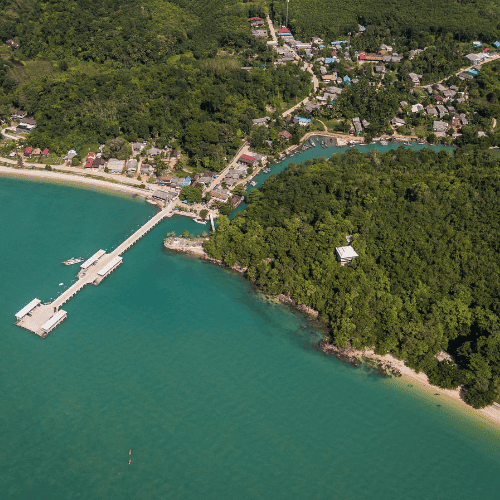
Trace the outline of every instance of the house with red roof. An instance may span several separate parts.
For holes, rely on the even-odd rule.
[[[249,20],[250,22],[254,21],[258,21],[263,20],[259,17],[253,17],[249,18]]]
[[[375,54],[360,53],[359,56],[359,60],[372,61],[383,61],[383,55]]]
[[[287,28],[280,28],[278,31],[278,35],[283,36],[290,36],[292,35],[289,29]]]
[[[24,155],[26,156],[30,156],[32,152],[32,148],[30,147],[26,147],[24,151]]]
[[[42,150],[40,154],[41,154],[41,156],[47,157],[49,153],[49,149],[47,148],[46,148]]]
[[[94,159],[90,157],[89,158],[88,157],[85,165],[85,168],[91,168],[93,167],[93,163]]]
[[[88,158],[90,158],[94,159],[95,157],[95,153],[93,152],[89,152],[88,154]]]
[[[292,134],[286,130],[283,130],[278,133],[279,137],[288,140],[291,138]]]
[[[253,165],[252,166],[256,164],[256,160],[255,157],[249,155],[243,154],[242,154],[239,159],[239,162],[249,165]]]

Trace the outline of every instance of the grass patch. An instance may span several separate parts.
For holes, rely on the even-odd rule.
[[[27,61],[24,68],[24,72],[29,80],[33,81],[41,77],[48,76],[54,73],[54,69],[52,63],[48,61]]]

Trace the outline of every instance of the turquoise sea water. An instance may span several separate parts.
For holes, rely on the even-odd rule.
[[[180,216],[163,222],[124,254],[124,264],[98,286],[87,286],[64,306],[69,318],[44,340],[12,325],[15,312],[34,297],[49,301],[74,279],[77,266],[63,266],[61,261],[71,257],[88,257],[100,248],[112,249],[156,211],[141,201],[64,186],[0,178],[0,396],[0,499],[454,499],[497,499],[500,486],[500,434],[489,425],[470,419],[395,380],[377,378],[312,349],[321,332],[295,311],[263,301],[239,275],[202,261],[163,250],[161,241],[168,231],[200,233],[204,228]]]

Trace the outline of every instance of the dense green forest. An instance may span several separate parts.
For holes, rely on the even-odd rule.
[[[373,345],[379,354],[390,352],[414,368],[426,372],[433,383],[449,389],[465,383],[465,400],[475,407],[481,407],[500,397],[500,260],[499,253],[500,215],[498,205],[500,193],[500,162],[486,153],[471,149],[458,150],[452,158],[447,152],[413,151],[400,148],[396,152],[363,154],[353,150],[330,159],[308,160],[305,164],[291,165],[283,172],[268,179],[260,190],[250,191],[248,208],[231,221],[221,215],[218,221],[219,226],[205,246],[210,256],[222,260],[230,267],[237,263],[247,268],[246,275],[270,294],[288,294],[296,300],[319,311],[320,319],[330,324],[333,343],[344,347],[349,343],[356,348]],[[348,267],[336,262],[335,247],[346,245],[346,235],[354,235],[353,246],[359,256]],[[451,354],[457,363],[438,361],[434,355],[442,349]]]
[[[235,0],[214,1],[190,0],[132,0],[119,4],[111,0],[61,0],[50,2],[38,0],[27,0],[20,2],[9,0],[0,0],[0,39],[14,38],[21,43],[21,48],[26,57],[62,60],[74,57],[83,60],[99,62],[118,61],[128,65],[150,62],[165,62],[170,55],[192,51],[197,58],[213,56],[219,46],[230,46],[243,47],[250,37],[247,18],[255,12],[260,12],[259,4],[245,4]]]
[[[124,70],[115,69],[92,75],[66,73],[54,78],[39,79],[15,92],[15,103],[37,118],[38,127],[30,136],[30,142],[37,146],[48,145],[54,150],[63,152],[67,148],[91,142],[101,142],[121,134],[128,140],[160,136],[168,141],[170,137],[177,137],[184,151],[194,157],[208,157],[220,165],[224,156],[235,152],[243,136],[249,132],[252,118],[265,115],[265,104],[275,104],[279,97],[289,101],[307,92],[310,86],[309,77],[294,65],[267,69],[256,69],[251,72],[242,71],[234,60],[221,58],[202,61],[183,58],[174,64]]]
[[[21,44],[19,50],[3,49],[4,68],[0,74],[0,117],[8,118],[12,106],[24,109],[37,120],[37,129],[27,138],[32,146],[47,147],[59,155],[71,148],[82,150],[118,136],[131,140],[154,138],[161,147],[174,139],[193,164],[203,163],[207,168],[219,170],[240,145],[243,137],[250,132],[251,119],[266,115],[266,106],[279,108],[304,97],[311,90],[310,78],[294,64],[276,68],[268,63],[270,51],[263,40],[253,40],[247,17],[263,12],[259,3],[246,4],[232,0],[205,2],[198,0],[149,0],[145,2],[132,1],[118,6],[114,2],[89,0],[80,2],[65,0],[49,3],[34,0],[23,2],[0,1],[0,34],[3,40],[13,38]],[[33,77],[32,65],[44,69]],[[256,66],[252,72],[242,71],[241,66]]]
[[[358,32],[358,24],[365,26],[368,31],[372,27],[380,28],[385,34],[396,38],[400,37],[412,41],[415,49],[429,44],[429,36],[451,33],[456,40],[467,41],[480,38],[492,42],[499,38],[499,23],[500,5],[498,0],[402,0],[389,2],[382,0],[342,0],[334,2],[330,0],[292,0],[289,5],[289,27],[299,38],[304,37],[319,36],[329,41],[336,40],[350,32],[354,35]],[[286,0],[271,0],[271,11],[275,21],[285,23],[286,13]]]

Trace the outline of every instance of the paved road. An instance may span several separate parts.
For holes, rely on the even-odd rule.
[[[300,62],[304,63],[305,70],[309,72],[312,76],[312,80],[314,88],[312,93],[315,93],[319,86],[319,82],[317,78],[312,69],[312,65],[308,63],[303,61],[301,57],[292,49],[290,49],[293,54],[295,59],[300,63]],[[282,116],[285,117],[291,114],[297,109],[308,102],[310,100],[310,96],[308,96],[302,100],[302,101],[295,105],[291,108],[282,113]],[[278,41],[273,24],[268,14],[267,17],[267,21],[271,35],[274,41]]]
[[[202,194],[204,194],[213,190],[216,186],[222,182],[226,174],[228,173],[229,169],[235,166],[242,154],[249,154],[249,143],[245,142],[244,144],[238,151],[231,162],[224,169],[224,170],[219,173],[217,178],[212,181],[208,187],[206,187]]]
[[[480,67],[483,65],[496,60],[500,58],[500,54],[498,54],[482,62],[477,65],[473,65],[460,69],[457,73],[456,71],[455,76],[470,69],[473,69],[478,66]],[[425,86],[439,84],[451,77],[447,76],[440,81],[435,83],[431,83],[423,86]]]
[[[13,141],[18,141],[21,137],[10,135],[6,133],[6,131],[10,131],[11,132],[15,130],[11,128],[5,128],[1,130],[1,135],[2,135],[8,139],[15,140]]]
[[[269,28],[269,30],[273,39],[273,41],[277,42],[278,41],[277,36],[275,32],[274,27],[269,15],[267,15],[267,21]]]

